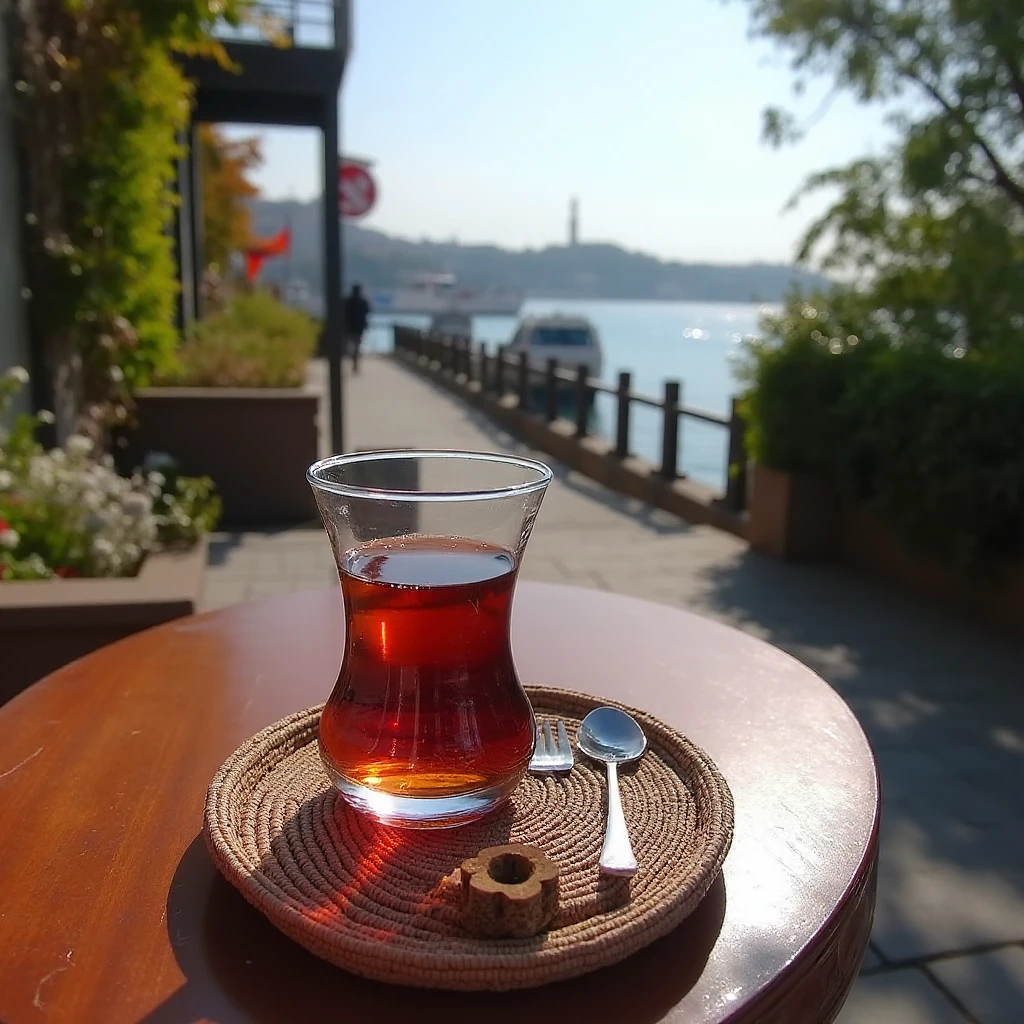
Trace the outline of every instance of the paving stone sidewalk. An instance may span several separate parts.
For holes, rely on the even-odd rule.
[[[709,527],[692,526],[556,466],[556,477],[548,493],[523,565],[523,577],[606,589],[679,606],[727,622],[787,650],[821,674],[850,703],[876,749],[883,782],[883,819],[878,897],[871,951],[839,1024],[1024,1024],[1024,639],[1000,634],[840,568],[783,565],[751,553],[742,541]],[[369,357],[347,384],[348,448],[432,447],[527,451],[488,419],[386,357]],[[306,529],[216,535],[211,546],[205,606],[214,608],[267,595],[337,583],[330,550],[318,523]]]

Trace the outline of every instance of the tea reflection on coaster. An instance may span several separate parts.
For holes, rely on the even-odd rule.
[[[479,453],[398,451],[339,456],[314,464],[307,473],[335,554],[345,605],[346,643],[339,677],[321,718],[319,748],[327,772],[347,802],[383,823],[408,827],[449,827],[482,817],[505,801],[523,778],[534,749],[535,727],[532,709],[515,671],[509,633],[512,601],[519,565],[552,471],[533,460]]]

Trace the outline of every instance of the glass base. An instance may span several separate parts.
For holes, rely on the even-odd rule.
[[[506,802],[518,784],[517,778],[500,785],[456,795],[440,797],[402,797],[384,793],[348,780],[328,768],[328,773],[346,803],[382,824],[397,827],[422,829],[455,827],[483,818]]]

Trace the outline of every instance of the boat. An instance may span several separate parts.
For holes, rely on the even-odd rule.
[[[428,331],[432,334],[437,334],[462,341],[472,341],[472,317],[460,312],[446,312],[437,314],[432,317]]]
[[[551,358],[557,359],[560,368],[574,370],[582,364],[587,366],[588,376],[600,379],[603,367],[603,352],[597,330],[589,320],[578,316],[547,315],[526,317],[522,319],[505,351],[513,355],[526,352],[531,366],[543,368]]]
[[[371,288],[368,298],[375,313],[383,313],[432,315],[442,313],[459,313],[471,316],[517,316],[525,298],[523,292],[513,289],[465,286],[459,284],[453,274],[432,273],[415,275],[409,284],[395,288]]]

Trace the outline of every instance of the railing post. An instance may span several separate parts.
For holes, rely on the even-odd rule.
[[[589,406],[588,369],[587,364],[582,363],[578,365],[575,389],[576,406],[575,410],[576,416],[576,438],[584,438],[587,434]]]
[[[499,345],[496,354],[496,361],[493,379],[493,385],[496,396],[500,399],[504,396],[505,390],[505,351],[503,345]]]
[[[631,374],[627,372],[619,372],[617,403],[616,445],[615,452],[616,456],[623,459],[629,456],[630,415],[631,401],[630,395],[631,387]]]
[[[725,506],[732,511],[741,512],[747,507],[747,482],[748,460],[745,438],[745,429],[746,425],[739,412],[740,400],[734,397],[731,404],[731,414],[729,426],[727,477],[725,500]]]
[[[491,358],[487,350],[485,343],[481,342],[478,349],[480,391],[485,394],[488,391],[490,378]]]
[[[519,354],[518,377],[518,404],[520,409],[527,410],[529,402],[529,391],[530,379],[528,357],[526,351]]]
[[[558,367],[558,361],[554,358],[548,358],[546,365],[546,375],[545,406],[546,418],[549,423],[554,422],[558,417],[558,381],[557,377]]]
[[[680,385],[678,381],[668,380],[664,384],[662,461],[660,476],[667,481],[674,480],[677,476],[679,423]]]

